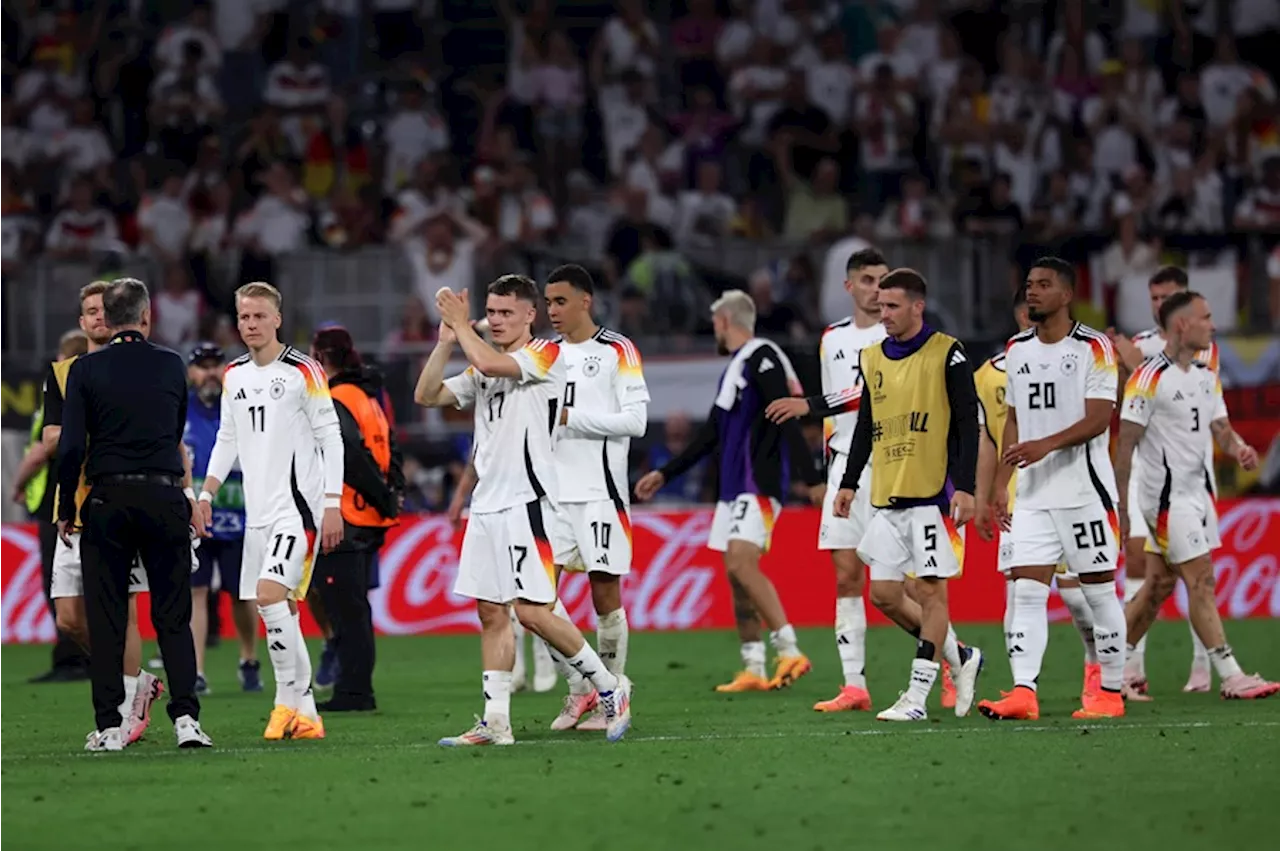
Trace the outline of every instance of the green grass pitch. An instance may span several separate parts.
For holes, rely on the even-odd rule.
[[[1280,699],[1251,703],[1180,693],[1190,653],[1187,627],[1161,622],[1152,633],[1147,663],[1156,703],[1132,706],[1125,720],[1084,724],[1070,718],[1080,684],[1080,643],[1070,627],[1055,627],[1045,665],[1040,723],[998,725],[977,715],[961,720],[932,706],[928,723],[886,726],[865,713],[818,716],[811,704],[833,694],[841,677],[830,630],[804,630],[800,640],[814,660],[815,671],[787,692],[726,696],[711,691],[738,663],[735,637],[725,632],[634,634],[628,670],[636,683],[634,724],[626,741],[610,746],[600,734],[549,732],[561,693],[513,696],[516,747],[445,751],[434,741],[468,727],[480,706],[477,637],[388,638],[379,642],[378,714],[329,717],[326,741],[269,743],[260,740],[271,694],[243,695],[235,684],[233,644],[211,651],[208,672],[215,692],[204,701],[202,722],[218,746],[214,751],[179,752],[162,706],[146,740],[120,754],[85,754],[80,748],[93,719],[86,684],[31,686],[24,682],[48,661],[47,647],[3,647],[2,831],[5,851],[20,849],[357,849],[646,849],[923,849],[1240,848],[1273,842],[1280,828]],[[870,686],[877,708],[889,705],[906,682],[913,643],[894,629],[872,629],[868,636]],[[1280,668],[1280,622],[1229,623],[1233,643],[1247,670]],[[994,697],[1009,679],[999,629],[967,627],[960,635],[989,653],[979,695]]]

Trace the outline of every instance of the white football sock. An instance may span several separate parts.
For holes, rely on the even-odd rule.
[[[1209,666],[1210,662],[1208,651],[1204,644],[1199,637],[1194,626],[1188,617],[1188,625],[1190,630],[1193,650],[1192,668],[1205,668]]]
[[[912,662],[910,679],[907,694],[917,703],[922,706],[926,704],[940,669],[940,663],[916,657]]]
[[[1061,587],[1057,588],[1063,601],[1069,610],[1073,624],[1078,631],[1084,644],[1085,660],[1087,664],[1095,664],[1098,660],[1095,643],[1092,611],[1084,594],[1080,587]]]
[[[1225,643],[1220,647],[1207,651],[1207,655],[1220,679],[1225,680],[1232,676],[1236,676],[1244,673],[1235,657],[1231,647]]]
[[[597,629],[597,642],[599,655],[607,668],[615,674],[624,674],[629,642],[629,628],[626,613],[623,607],[599,617]]]
[[[788,623],[771,633],[770,638],[771,644],[778,656],[793,657],[800,655],[796,635],[793,627]]]
[[[1049,596],[1049,586],[1032,579],[1016,579],[1013,583],[1013,612],[1010,632],[1006,638],[1014,685],[1026,687],[1035,690],[1048,640],[1047,604]]]
[[[513,682],[524,682],[526,674],[525,639],[526,632],[514,610],[514,606],[508,606],[508,611],[514,638],[514,649]]]
[[[295,686],[298,657],[294,647],[297,640],[297,631],[287,602],[283,601],[265,606],[259,606],[258,610],[266,629],[266,638],[276,683],[275,704],[297,709]]]
[[[1095,627],[1095,645],[1101,669],[1101,688],[1111,691],[1119,691],[1123,685],[1127,629],[1124,608],[1116,594],[1115,581],[1103,583],[1082,583],[1081,589],[1084,593],[1092,611]]]
[[[546,648],[550,654],[558,672],[568,683],[571,694],[579,696],[589,694],[593,689],[592,684],[570,665],[563,655],[548,643]],[[566,621],[572,621],[562,601],[558,599],[553,609],[554,614]]]
[[[865,641],[867,626],[865,606],[862,597],[843,597],[836,600],[835,630],[837,647],[841,662],[845,685],[862,689],[866,689],[865,670]]]
[[[511,671],[485,670],[482,675],[482,690],[484,701],[484,720],[494,726],[505,728],[510,726]]]
[[[1128,667],[1138,678],[1145,679],[1145,651],[1147,635],[1145,632],[1141,639],[1134,645],[1128,661]],[[1145,583],[1145,578],[1134,579],[1126,578],[1123,590],[1123,601],[1126,606],[1135,598]]]
[[[605,667],[597,654],[590,644],[584,641],[582,649],[574,656],[566,658],[567,663],[593,685],[598,692],[603,694],[611,692],[617,687],[618,683],[617,677]]]
[[[295,626],[297,641],[296,651],[297,657],[295,688],[298,711],[303,715],[314,719],[318,716],[312,685],[312,676],[313,672],[312,663],[303,633],[301,625],[300,613],[294,613],[293,618]]]
[[[744,670],[761,678],[766,678],[766,652],[765,645],[762,641],[742,642],[740,649]]]
[[[954,674],[958,673],[963,663],[959,647],[957,635],[952,625],[949,622],[942,649],[943,660],[950,666]]]
[[[128,726],[131,722],[133,704],[135,700],[139,683],[139,676],[123,675],[124,699],[119,708],[122,726]]]

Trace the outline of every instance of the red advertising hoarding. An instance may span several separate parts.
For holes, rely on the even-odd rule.
[[[733,627],[732,606],[719,555],[703,547],[712,516],[709,507],[683,510],[636,510],[634,520],[635,564],[623,587],[631,627],[640,630],[679,630]],[[375,625],[383,635],[407,635],[473,631],[479,628],[471,601],[451,594],[461,537],[440,515],[407,517],[389,536],[381,556],[381,587],[371,594]],[[1280,499],[1260,498],[1220,502],[1222,548],[1215,554],[1220,609],[1225,617],[1280,617]],[[792,623],[798,626],[831,626],[834,614],[834,586],[829,558],[816,549],[818,510],[802,508],[784,511],[775,529],[773,546],[763,565],[775,583]],[[49,642],[55,630],[42,596],[38,540],[33,525],[3,526],[2,590],[3,642]],[[951,583],[951,611],[956,622],[1001,622],[1005,597],[1002,580],[995,568],[996,545],[969,536],[963,577]],[[566,575],[560,593],[575,620],[586,628],[594,625],[590,594],[583,575]],[[1164,615],[1177,618],[1186,609],[1183,589],[1165,606]],[[1066,619],[1067,612],[1055,595],[1050,606],[1054,619]],[[872,623],[884,623],[877,613],[871,612]],[[144,635],[151,632],[144,614]]]

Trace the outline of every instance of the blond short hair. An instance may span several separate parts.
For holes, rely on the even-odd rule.
[[[81,288],[79,295],[79,301],[82,315],[85,301],[89,298],[96,295],[103,295],[110,287],[112,282],[101,280],[96,280]]]
[[[723,314],[729,322],[749,332],[754,333],[757,315],[755,304],[749,294],[739,289],[731,289],[724,292],[711,306],[712,315]]]
[[[58,349],[58,359],[65,359],[75,356],[86,354],[89,346],[89,338],[81,329],[74,329],[64,333],[59,340]]]
[[[246,284],[238,288],[235,292],[235,299],[237,306],[242,298],[263,298],[272,302],[277,312],[281,312],[282,302],[282,296],[278,289],[268,283],[259,281]]]

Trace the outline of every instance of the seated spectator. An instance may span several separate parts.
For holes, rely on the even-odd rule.
[[[821,242],[832,238],[846,231],[848,226],[848,212],[845,199],[839,192],[840,169],[834,159],[826,158],[817,164],[811,181],[804,181],[789,172],[784,172],[784,181],[787,188],[786,214],[783,237],[791,242]]]
[[[682,246],[691,244],[707,246],[714,245],[728,235],[737,211],[735,201],[722,190],[722,171],[720,163],[707,158],[698,164],[695,188],[680,193],[677,203],[676,226],[677,244]]]
[[[45,238],[45,248],[51,256],[57,259],[86,259],[91,252],[121,251],[126,248],[120,240],[116,219],[110,211],[94,203],[94,185],[88,177],[80,176],[71,181],[68,205],[53,218]]]
[[[324,123],[312,133],[307,143],[303,159],[303,187],[313,200],[326,199],[337,190],[348,190],[358,194],[372,179],[370,155],[366,142],[359,129],[349,121],[349,112],[345,99],[335,95],[328,102]]]
[[[142,199],[137,216],[137,221],[141,236],[141,249],[165,267],[186,264],[189,240],[192,234],[193,224],[184,193],[184,173],[180,164],[168,164],[156,192],[150,193]]]
[[[807,329],[798,311],[789,304],[775,301],[774,294],[775,285],[774,274],[770,269],[759,269],[749,277],[749,291],[756,308],[756,334],[783,345],[803,340]]]
[[[299,38],[292,42],[286,57],[272,66],[268,71],[263,99],[266,104],[280,110],[282,130],[292,143],[295,151],[303,151],[307,138],[317,129],[321,113],[331,94],[330,82],[327,69],[314,59],[313,45],[309,39]]]
[[[383,137],[386,147],[386,159],[383,188],[386,193],[393,194],[411,180],[418,166],[425,158],[448,151],[450,144],[449,128],[443,117],[424,96],[423,86],[412,81],[399,89],[394,110],[384,124]]]

